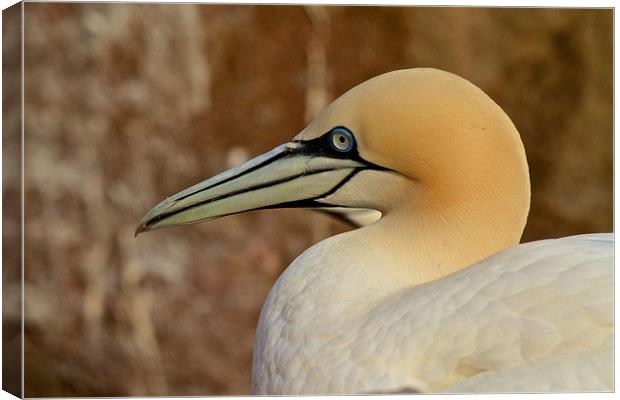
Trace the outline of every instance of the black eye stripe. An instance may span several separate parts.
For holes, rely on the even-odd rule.
[[[301,144],[301,148],[294,151],[299,153],[317,157],[324,157],[338,159],[348,159],[360,162],[366,165],[366,169],[389,171],[393,171],[392,170],[373,163],[366,160],[360,156],[354,134],[351,130],[343,126],[336,126],[320,136],[310,140],[298,140],[294,142]],[[352,146],[350,150],[346,151],[339,151],[335,149],[333,143],[331,142],[333,133],[338,130],[342,130],[348,133],[352,140]]]
[[[310,155],[342,159],[358,159],[359,155],[354,135],[348,128],[341,126],[336,126],[320,136],[310,140],[303,140],[295,141],[303,145],[299,152]],[[348,133],[352,139],[352,147],[347,151],[343,151],[336,149],[332,140],[332,135],[339,131],[343,131]]]

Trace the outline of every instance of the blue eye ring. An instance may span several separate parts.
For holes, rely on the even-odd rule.
[[[333,149],[339,152],[348,152],[353,149],[355,144],[355,140],[352,133],[346,128],[339,127],[331,130],[329,137],[329,143]]]

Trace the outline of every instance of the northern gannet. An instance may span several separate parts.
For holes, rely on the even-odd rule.
[[[426,68],[392,71],[364,82],[338,98],[292,140],[259,157],[191,187],[161,202],[146,214],[136,232],[204,221],[255,209],[300,207],[317,208],[339,213],[365,226],[325,239],[302,253],[281,275],[268,295],[260,316],[253,356],[252,391],[256,394],[333,394],[411,392],[502,392],[613,391],[612,234],[593,234],[518,244],[526,222],[530,201],[529,173],[524,148],[516,128],[501,108],[473,83],[448,72]]]

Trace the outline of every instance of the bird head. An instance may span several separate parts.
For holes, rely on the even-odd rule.
[[[441,212],[443,208],[464,207],[483,208],[491,203],[504,209],[515,227],[510,235],[519,240],[529,208],[529,174],[524,150],[518,132],[508,117],[495,102],[473,84],[451,73],[429,68],[418,68],[390,72],[376,77],[353,88],[332,103],[292,140],[239,166],[199,183],[164,200],[145,214],[136,233],[166,227],[189,224],[256,209],[301,207],[331,210],[351,215],[362,210],[374,210],[374,214],[366,214],[360,224],[370,223],[398,209],[412,209]]]

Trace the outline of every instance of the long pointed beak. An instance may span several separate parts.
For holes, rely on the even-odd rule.
[[[146,213],[137,229],[135,234],[161,228],[196,223],[246,211],[269,208],[306,207],[323,207],[328,205],[321,203],[322,199],[335,191],[366,165],[357,160],[332,158],[308,153],[303,142],[293,141],[277,147],[271,151],[255,158],[238,167],[231,169],[188,188],[166,199]]]

